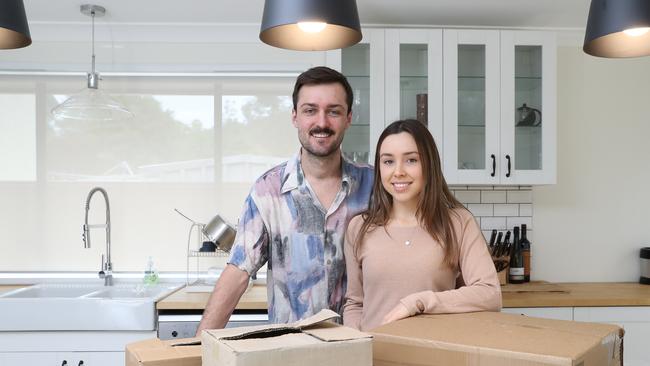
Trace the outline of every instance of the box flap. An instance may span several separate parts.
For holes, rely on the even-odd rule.
[[[324,309],[312,316],[293,323],[283,324],[273,324],[245,327],[211,330],[204,330],[211,336],[217,339],[227,340],[231,340],[255,338],[268,338],[278,336],[283,334],[300,333],[302,328],[309,327],[327,320],[340,317],[337,313],[328,309]]]
[[[326,342],[342,341],[349,340],[367,338],[372,338],[371,334],[364,333],[352,328],[342,326],[329,322],[322,322],[303,329],[303,332]]]

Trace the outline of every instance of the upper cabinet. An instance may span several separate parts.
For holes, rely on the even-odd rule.
[[[443,128],[445,176],[449,184],[484,184],[507,185],[532,184],[554,184],[556,179],[556,48],[554,34],[541,32],[484,30],[445,30],[443,45],[444,124]]]
[[[521,31],[413,29],[366,29],[362,43],[340,51],[340,69],[348,78],[354,90],[353,121],[343,143],[343,151],[354,160],[373,163],[376,142],[384,127],[395,120],[409,118],[417,119],[426,124],[434,137],[443,161],[445,176],[449,184],[486,184],[493,185],[554,184],[556,177],[556,46],[554,33]]]

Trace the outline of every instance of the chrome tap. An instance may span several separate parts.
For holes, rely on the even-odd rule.
[[[104,279],[104,286],[113,286],[112,266],[111,257],[110,233],[111,229],[110,218],[110,207],[107,193],[102,187],[94,187],[88,194],[85,205],[85,221],[83,227],[83,234],[84,248],[91,248],[90,233],[90,229],[97,228],[105,228],[106,232],[106,256],[102,255],[102,262],[100,272],[98,273],[99,277]],[[90,206],[90,202],[93,195],[99,191],[103,195],[105,202],[106,209],[105,220],[106,218],[105,224],[96,224],[90,225],[88,222],[88,217]]]

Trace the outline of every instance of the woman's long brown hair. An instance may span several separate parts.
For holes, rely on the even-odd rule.
[[[362,214],[363,222],[358,236],[354,244],[356,254],[358,252],[365,234],[388,223],[393,203],[392,196],[383,188],[380,172],[380,148],[386,137],[404,132],[410,134],[415,140],[420,158],[424,180],[423,190],[420,192],[416,215],[420,224],[430,235],[442,245],[445,253],[443,263],[451,268],[457,266],[459,254],[456,236],[451,219],[452,209],[463,206],[453,195],[449,189],[443,175],[440,157],[434,139],[428,130],[421,122],[411,119],[392,122],[383,132],[379,138],[375,152],[374,171],[375,177],[368,210]]]

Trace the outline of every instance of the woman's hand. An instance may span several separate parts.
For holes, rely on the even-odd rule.
[[[382,321],[382,325],[402,319],[406,318],[410,316],[410,314],[408,310],[402,303],[398,303],[389,313],[385,315]]]

